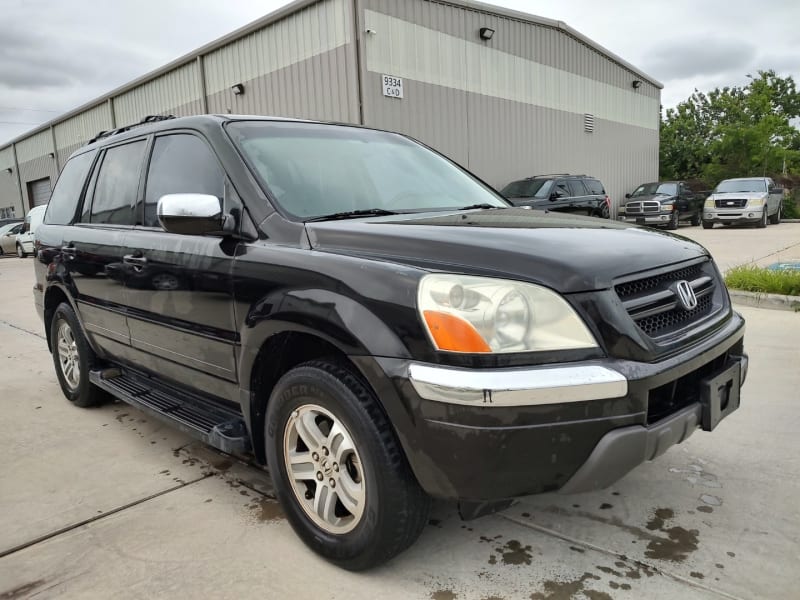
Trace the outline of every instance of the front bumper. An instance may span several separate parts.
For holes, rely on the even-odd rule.
[[[672,217],[672,211],[668,212],[653,213],[639,214],[620,214],[620,220],[629,223],[653,225],[668,225]]]
[[[762,220],[765,207],[757,207],[753,208],[743,207],[745,208],[729,209],[704,208],[702,218],[707,223],[757,223]]]
[[[427,492],[436,497],[469,501],[495,501],[549,491],[578,492],[607,487],[643,461],[654,459],[672,445],[685,440],[701,423],[703,412],[702,382],[737,362],[741,373],[736,389],[738,407],[738,389],[747,374],[747,359],[743,349],[744,320],[735,313],[715,333],[678,355],[656,363],[609,359],[538,367],[490,370],[457,368],[415,363],[400,359],[376,358],[384,376],[388,376],[409,419],[395,419],[387,407],[417,479]],[[387,390],[378,392],[385,405],[394,394]]]

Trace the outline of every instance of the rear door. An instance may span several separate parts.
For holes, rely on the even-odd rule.
[[[546,208],[549,210],[563,212],[568,212],[571,210],[572,200],[572,193],[566,180],[560,179],[555,181],[555,185],[552,187],[549,204]]]
[[[588,215],[592,215],[594,211],[593,199],[590,195],[586,187],[580,179],[571,179],[567,181],[572,199],[570,204],[569,211],[575,213]]]
[[[223,202],[226,186],[225,174],[216,156],[204,138],[192,132],[170,132],[155,137],[148,166],[143,200],[137,209],[137,227],[127,234],[125,254],[131,262],[125,266],[126,296],[131,343],[136,363],[180,384],[238,401],[230,383],[236,381],[235,349],[238,338],[234,325],[231,269],[237,243],[234,239],[209,236],[181,235],[164,231],[157,218],[157,201],[166,194],[193,193],[213,195]]]
[[[779,190],[772,179],[768,179],[768,190],[769,194],[768,201],[768,215],[774,215],[778,209],[782,200],[783,195],[782,190]]]
[[[130,341],[125,312],[123,265],[125,239],[134,224],[133,212],[139,192],[141,170],[146,148],[146,139],[138,139],[105,149],[99,158],[89,181],[83,208],[75,226],[64,228],[60,251],[87,334],[98,347],[116,357],[125,358]]]

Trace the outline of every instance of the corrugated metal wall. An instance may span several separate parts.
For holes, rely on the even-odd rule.
[[[169,113],[178,116],[184,116],[203,113],[203,108],[201,86],[197,62],[192,62],[141,85],[113,99],[114,110],[118,124],[123,125],[137,122],[148,115]]]
[[[11,147],[0,149],[0,209],[5,209],[6,214],[10,208],[14,210],[14,216],[22,216],[22,207],[19,195],[17,176],[14,163],[13,150]]]
[[[59,165],[64,165],[70,154],[83,145],[100,131],[108,130],[113,127],[111,111],[108,101],[100,104],[66,120],[54,126],[57,150],[59,159]]]
[[[213,113],[258,114],[354,122],[358,120],[357,70],[352,32],[353,18],[351,1],[345,0],[326,0],[302,10],[210,53],[204,59],[207,92],[209,96],[209,111]],[[237,82],[245,85],[245,94],[236,96],[230,89]]]
[[[437,148],[499,187],[514,179],[539,173],[558,172],[587,173],[601,178],[616,206],[633,186],[645,180],[658,179],[659,88],[645,81],[637,91],[632,88],[632,80],[642,78],[561,30],[433,1],[403,0],[362,0],[364,29],[371,31],[362,39],[362,67],[365,124],[405,132]],[[381,74],[404,77],[405,99],[399,100],[382,96]],[[583,116],[586,112],[595,116],[595,133],[584,132]],[[490,27],[496,32],[490,43],[479,40],[480,27]]]
[[[16,144],[20,176],[22,180],[23,203],[26,211],[31,207],[31,200],[29,196],[27,182],[38,180],[46,177],[50,178],[51,189],[57,177],[58,173],[55,158],[48,155],[53,151],[53,142],[51,130],[47,129],[21,141]]]

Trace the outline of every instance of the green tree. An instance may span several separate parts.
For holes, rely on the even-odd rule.
[[[702,179],[711,184],[728,177],[761,175],[781,172],[785,162],[788,172],[800,172],[800,131],[792,124],[800,115],[800,96],[792,77],[778,77],[774,71],[761,71],[747,86],[718,88],[706,94],[696,90],[687,100],[668,110],[662,123],[660,162],[662,177],[673,179]]]

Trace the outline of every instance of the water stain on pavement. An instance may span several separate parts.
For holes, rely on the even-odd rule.
[[[655,509],[654,517],[645,525],[649,531],[659,531],[667,534],[667,538],[659,538],[650,542],[644,555],[648,558],[680,562],[686,560],[689,554],[698,549],[698,530],[688,530],[682,527],[676,526],[665,528],[665,522],[674,518],[674,510],[666,508]]]
[[[432,592],[430,596],[431,600],[454,600],[457,598],[457,594],[450,590],[437,590],[439,591]]]
[[[694,572],[690,572],[690,576],[694,578],[700,579],[704,579],[704,575],[702,573],[693,571]]]
[[[562,581],[548,580],[543,583],[545,593],[535,592],[530,595],[530,600],[567,600],[581,593],[592,600],[611,600],[611,596],[603,592],[598,592],[594,590],[585,589],[585,585],[587,581],[596,580],[600,580],[600,577],[589,572],[586,572],[579,578],[567,581]]]
[[[504,547],[496,549],[501,556],[503,564],[508,565],[531,565],[532,559],[532,549],[530,545],[523,546],[518,540],[509,540]]]
[[[599,508],[601,509],[599,510],[607,510],[613,508],[613,505],[609,503],[602,503]]]
[[[269,498],[262,498],[258,499],[254,499],[252,503],[247,506],[260,522],[278,522],[286,519],[285,514],[277,501]]]
[[[707,506],[703,505],[705,506],[697,506],[696,510],[703,513],[713,513],[713,509],[711,506]]]

